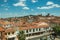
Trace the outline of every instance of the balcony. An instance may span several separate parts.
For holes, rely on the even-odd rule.
[[[17,37],[17,35],[7,35],[4,37],[9,38]]]
[[[39,32],[41,33],[29,34],[26,38],[26,40],[39,37],[46,36],[51,34],[55,32],[49,32],[43,33],[45,32]]]

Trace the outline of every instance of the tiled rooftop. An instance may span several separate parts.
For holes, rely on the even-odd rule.
[[[4,20],[0,20],[0,26],[2,26],[2,27],[0,27],[0,31],[3,31],[4,29],[2,28],[4,26],[4,28],[6,27],[6,25],[10,24],[10,25],[13,25],[12,26],[6,29],[5,28],[6,32],[10,32],[10,31],[12,32],[12,31],[14,31],[15,29],[14,29],[15,27],[18,27],[19,28],[19,30],[27,30],[27,29],[33,29],[33,28],[42,28],[42,27],[49,27],[49,24],[50,22],[54,22],[54,23],[60,23],[60,20],[59,20],[55,18],[55,19],[52,19],[50,20],[50,19],[36,19],[36,21],[30,22],[27,21],[28,20],[28,18],[26,19],[26,18],[19,18],[20,19],[16,18],[16,20],[15,20],[15,18],[12,18],[11,20],[15,20],[15,21],[4,21]],[[47,17],[47,18],[50,18],[50,17]],[[29,20],[31,20],[30,18]],[[19,21],[16,21],[19,20]],[[44,18],[44,17],[43,17]],[[46,18],[46,17],[45,18]],[[13,28],[12,28],[13,27]]]

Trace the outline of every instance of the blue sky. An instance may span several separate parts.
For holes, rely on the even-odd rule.
[[[47,15],[45,14],[50,13],[52,15],[60,16],[60,0],[0,0],[0,18],[12,17],[16,17],[28,15],[36,15],[40,14]]]

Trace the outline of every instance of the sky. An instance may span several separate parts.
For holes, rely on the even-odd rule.
[[[45,15],[49,13],[52,15],[59,16],[60,16],[60,0],[0,0],[0,18],[14,17],[19,17],[29,15],[37,15],[41,14]]]

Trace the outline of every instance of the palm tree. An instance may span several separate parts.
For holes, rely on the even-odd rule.
[[[24,31],[19,31],[18,38],[18,40],[25,40],[25,36]]]

